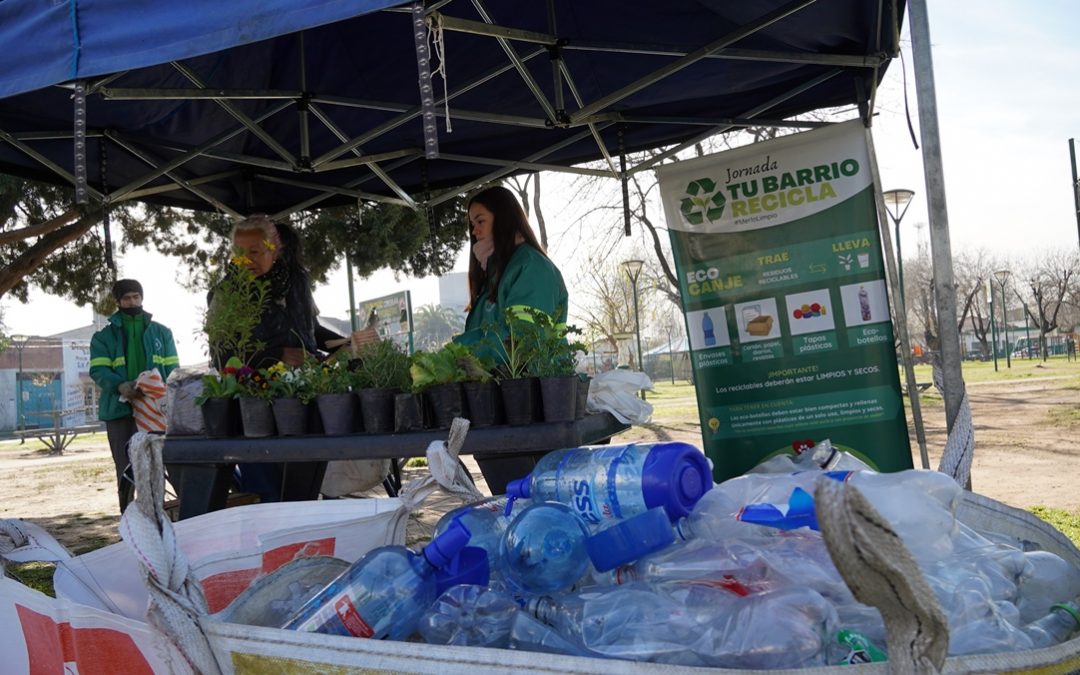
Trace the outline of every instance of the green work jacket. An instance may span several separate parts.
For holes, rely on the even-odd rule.
[[[520,244],[513,253],[503,273],[498,287],[492,295],[489,288],[481,291],[467,316],[464,331],[455,341],[473,347],[478,356],[498,359],[501,355],[491,345],[493,340],[504,340],[508,334],[504,311],[509,308],[531,307],[552,315],[558,323],[565,323],[567,314],[568,294],[560,272],[550,259],[528,244]],[[494,327],[498,335],[490,335],[484,328]]]
[[[101,389],[98,412],[99,419],[107,421],[132,416],[131,406],[119,400],[118,386],[128,380],[126,364],[126,354],[123,322],[121,313],[117,312],[109,318],[109,324],[92,336],[90,347],[90,376]],[[143,343],[147,368],[154,367],[159,371],[163,379],[167,379],[170,372],[180,364],[171,331],[163,325],[150,320],[151,314],[144,312],[147,321],[143,337]]]

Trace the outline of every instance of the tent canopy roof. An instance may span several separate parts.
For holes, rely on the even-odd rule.
[[[407,204],[436,203],[503,175],[605,160],[604,168],[571,170],[617,176],[621,153],[694,142],[718,131],[754,123],[770,124],[819,108],[859,103],[867,116],[874,87],[897,48],[898,21],[886,0],[484,0],[427,0],[432,72],[434,106],[440,157],[427,159],[411,5],[387,0],[297,0],[149,2],[142,0],[73,0],[62,4],[27,0],[3,0],[0,11],[0,172],[61,182],[75,181],[73,82],[86,85],[85,167],[90,198],[133,199],[234,214],[261,210],[278,216],[302,209],[373,199]],[[627,170],[646,170],[659,161],[652,157]]]

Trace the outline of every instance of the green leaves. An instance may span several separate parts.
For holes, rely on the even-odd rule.
[[[420,392],[434,385],[471,381],[487,381],[492,377],[488,369],[466,346],[452,342],[435,352],[417,352],[413,355],[410,370],[413,391]]]
[[[212,290],[212,297],[209,307],[204,315],[203,328],[207,336],[211,353],[216,361],[224,353],[239,355],[245,360],[251,357],[260,346],[253,340],[253,334],[260,321],[263,310],[269,301],[269,281],[255,277],[246,267],[231,261]]]
[[[354,390],[369,388],[386,388],[404,391],[410,387],[410,357],[400,350],[391,340],[381,340],[361,345],[357,348],[355,358],[349,361],[349,368],[352,372],[352,383]]]
[[[508,336],[505,341],[495,343],[490,345],[500,357],[499,370],[504,379],[514,379],[524,377],[552,377],[574,375],[577,352],[586,350],[585,345],[577,341],[570,342],[568,336],[583,333],[579,328],[556,322],[551,315],[532,307],[513,307],[506,310],[505,319],[508,330]],[[488,336],[498,335],[493,329],[487,331]]]

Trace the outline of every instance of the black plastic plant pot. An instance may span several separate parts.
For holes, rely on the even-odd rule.
[[[206,400],[201,407],[206,436],[218,438],[240,436],[242,432],[240,409],[237,399],[230,397],[214,397]]]
[[[432,413],[434,426],[441,429],[449,429],[454,418],[464,416],[464,399],[461,383],[449,383],[429,387],[424,393]]]
[[[591,384],[591,378],[578,379],[578,385],[576,405],[575,416],[576,419],[582,419],[586,415],[587,399]]]
[[[501,395],[507,424],[514,425],[526,425],[533,422],[534,410],[534,389],[537,385],[536,378],[521,378],[515,379],[501,380],[500,385]]]
[[[388,388],[369,388],[360,390],[359,395],[360,408],[363,430],[369,433],[389,433],[395,430],[395,395],[399,392]]]
[[[293,436],[306,434],[308,426],[308,405],[295,398],[277,398],[272,401],[273,416],[280,436]]]
[[[533,407],[532,422],[541,423],[545,421],[544,409],[542,391],[539,377],[531,378],[532,384],[532,397]]]
[[[322,421],[323,433],[327,435],[340,435],[353,433],[356,398],[349,392],[342,393],[323,394],[316,397],[316,403],[320,417]]]
[[[577,406],[578,390],[578,378],[574,376],[565,376],[563,377],[548,377],[540,378],[540,384],[545,422],[566,422],[574,420]]]
[[[498,387],[492,379],[487,382],[467,382],[463,384],[463,388],[468,419],[473,427],[491,426],[497,423],[499,410],[501,401]]]
[[[419,394],[401,393],[394,396],[394,415],[395,419],[394,430],[400,432],[423,430],[425,426],[425,414],[424,397]]]
[[[267,437],[275,434],[275,422],[272,409],[268,401],[252,397],[239,397],[239,403],[243,428],[243,436],[248,437]]]

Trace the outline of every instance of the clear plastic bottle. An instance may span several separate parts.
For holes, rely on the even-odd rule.
[[[532,504],[515,517],[506,530],[500,556],[502,575],[514,590],[526,595],[556,592],[570,587],[583,576],[590,564],[585,542],[590,532],[584,523],[568,506],[553,502],[541,502]]]
[[[652,583],[639,582],[567,596],[534,598],[525,609],[558,630],[563,636],[579,634],[582,645],[591,652],[608,657],[681,665],[767,669],[808,667],[825,664],[825,647],[836,626],[836,614],[830,603],[812,590],[792,587],[743,596],[706,581],[681,580]]]
[[[871,310],[869,300],[869,295],[864,286],[859,286],[858,298],[860,309],[861,317],[863,321],[871,321]]]
[[[1080,597],[1073,601],[1054,605],[1046,616],[1024,627],[1023,631],[1030,637],[1035,648],[1049,647],[1069,640],[1071,636],[1080,630]]]
[[[474,585],[457,585],[445,591],[425,613],[419,622],[418,631],[428,643],[435,644],[507,648],[513,623],[521,608],[509,595],[486,587]]]
[[[530,500],[519,500],[514,502],[509,513],[507,511],[508,497],[498,496],[460,507],[445,514],[437,523],[434,530],[435,537],[444,532],[456,518],[468,528],[471,534],[469,546],[484,549],[487,553],[491,572],[497,579],[501,568],[500,559],[504,534],[513,517],[530,505]]]
[[[436,570],[449,564],[468,543],[470,532],[458,521],[425,547],[420,555],[400,546],[384,546],[371,551],[307,602],[282,627],[299,631],[384,639],[404,640],[414,632],[421,616],[436,599]]]
[[[701,451],[686,443],[671,442],[652,444],[632,444],[574,448],[548,453],[537,465],[531,474],[522,479],[510,482],[506,491],[509,497],[559,502],[571,507],[591,528],[598,529],[657,507],[663,507],[672,521],[686,516],[702,496],[712,488],[712,476],[707,460]]]

